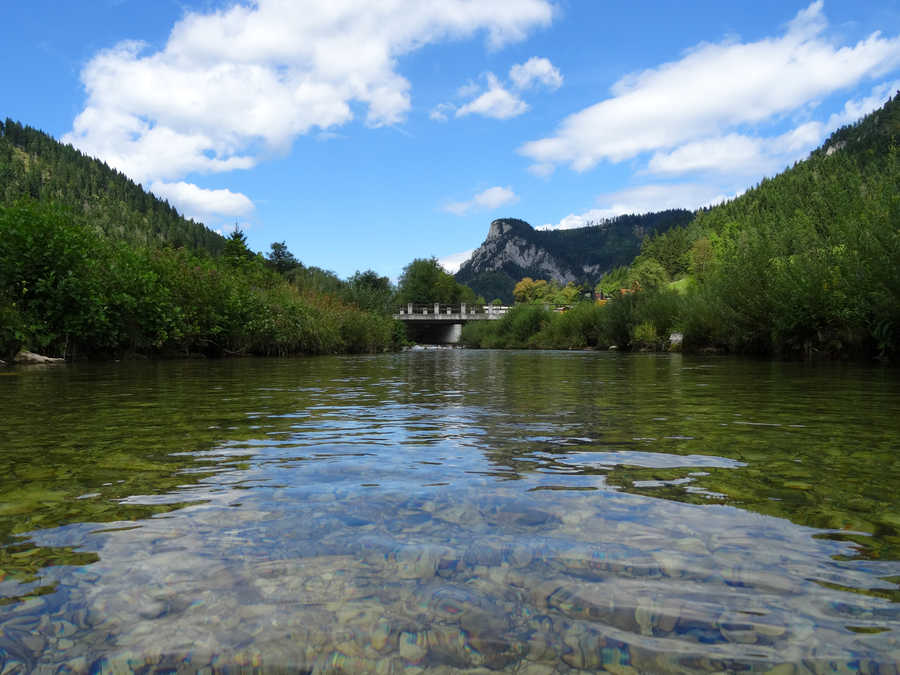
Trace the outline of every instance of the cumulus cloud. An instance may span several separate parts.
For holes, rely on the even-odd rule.
[[[675,184],[652,184],[635,187],[603,195],[598,198],[599,207],[579,214],[570,214],[554,224],[546,224],[535,228],[541,230],[573,229],[601,222],[607,219],[626,214],[639,214],[677,208],[694,209],[719,203],[734,196],[722,194],[714,187],[696,183],[679,183]]]
[[[511,80],[518,89],[526,89],[536,84],[540,84],[552,90],[558,89],[562,84],[563,79],[558,69],[546,58],[533,57],[524,63],[513,65],[509,74]]]
[[[471,200],[460,202],[453,202],[446,205],[444,210],[457,215],[462,215],[474,209],[480,209],[489,210],[498,208],[505,205],[516,203],[520,198],[508,187],[495,186],[487,189],[475,195]]]
[[[828,134],[844,124],[852,123],[881,106],[896,91],[900,80],[876,86],[868,97],[848,100],[840,111],[830,116],[826,123],[815,121],[806,122],[785,133],[772,137],[753,136],[734,133],[687,143],[669,152],[661,151],[654,153],[648,164],[649,172],[664,175],[673,175],[694,172],[720,172],[732,177],[776,174],[799,157],[824,142]]]
[[[889,38],[876,33],[852,46],[835,46],[822,35],[827,26],[822,0],[817,0],[796,15],[783,35],[754,42],[725,41],[715,44],[704,43],[685,53],[682,59],[624,77],[612,87],[611,97],[565,118],[552,136],[526,143],[519,149],[545,173],[554,165],[565,164],[580,172],[591,168],[603,160],[618,162],[649,152],[660,152],[657,167],[667,167],[666,157],[686,145],[720,137],[728,146],[720,152],[724,168],[733,164],[737,156],[756,153],[753,140],[736,136],[741,126],[769,122],[842,89],[854,86],[865,78],[879,77],[900,65],[900,37]],[[684,149],[685,157],[694,157],[700,146]]]
[[[243,194],[233,192],[227,189],[204,189],[192,184],[182,181],[171,183],[156,181],[151,184],[149,189],[157,196],[179,205],[185,216],[199,221],[203,221],[211,217],[226,215],[247,215],[255,209],[251,200]]]
[[[450,113],[455,112],[456,118],[476,114],[496,119],[508,119],[522,114],[528,110],[529,106],[518,94],[509,89],[520,91],[540,85],[555,91],[562,83],[562,76],[547,58],[533,57],[524,63],[513,65],[510,70],[510,83],[503,83],[492,71],[484,74],[488,87],[484,91],[479,84],[471,81],[460,87],[456,93],[459,98],[472,100],[460,106],[449,103],[442,103],[432,109],[429,116],[433,120],[441,122],[447,121]]]
[[[497,119],[508,119],[520,115],[528,109],[528,105],[516,95],[507,90],[493,73],[487,73],[488,89],[472,101],[458,108],[455,113],[457,117],[461,117],[472,114],[476,114]]]
[[[734,133],[687,143],[670,152],[656,152],[647,166],[652,173],[673,175],[697,171],[724,172],[732,176],[770,174],[782,169],[799,152],[808,150],[822,141],[826,125],[813,121],[804,124],[784,134],[773,137],[756,137]]]
[[[423,0],[419,2],[350,0],[335,3],[258,0],[208,13],[191,12],[175,25],[165,46],[158,52],[139,42],[124,42],[95,55],[81,73],[88,101],[64,139],[89,154],[96,155],[137,181],[176,181],[193,172],[208,173],[250,168],[268,153],[286,151],[297,136],[315,130],[330,131],[354,119],[354,103],[365,111],[365,124],[375,127],[400,123],[410,108],[410,82],[396,71],[398,57],[432,43],[484,33],[491,48],[524,39],[532,29],[550,24],[554,11],[549,0],[503,0],[478,4],[465,0]]]
[[[450,274],[455,274],[464,262],[470,258],[474,251],[473,249],[453,254],[438,259],[438,263]]]

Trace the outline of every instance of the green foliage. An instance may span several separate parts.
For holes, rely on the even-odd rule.
[[[465,346],[487,348],[607,349],[612,344],[623,350],[645,348],[665,348],[670,334],[675,328],[682,306],[683,299],[676,291],[661,289],[652,291],[618,294],[604,304],[582,302],[565,311],[546,311],[541,304],[518,304],[498,321],[477,321],[466,324],[463,329],[462,340]]]
[[[474,291],[466,286],[457,282],[454,278],[443,269],[435,258],[414,260],[405,267],[399,281],[398,292],[396,300],[401,305],[410,303],[419,304],[439,303],[444,304],[457,304],[462,303],[475,304],[478,299]]]
[[[243,264],[253,259],[255,255],[250,249],[248,245],[246,236],[236,223],[234,228],[227,238],[225,244],[223,252],[223,257],[230,265],[238,265]]]
[[[806,160],[727,203],[701,211],[690,225],[646,239],[626,278],[645,291],[661,287],[668,277],[691,278],[683,286],[683,300],[677,322],[684,334],[684,349],[711,347],[788,357],[874,356],[893,359],[900,351],[900,156],[895,144],[900,128],[900,94],[855,125],[841,129]],[[600,281],[605,293],[622,281],[623,273],[619,270]],[[659,335],[663,335],[662,325],[653,321]],[[620,304],[613,315],[625,310]]]
[[[577,304],[568,311],[553,314],[550,321],[544,325],[541,331],[530,341],[536,346],[544,348],[567,349],[578,349],[598,346],[603,340],[606,333],[606,310],[591,303],[584,302]]]
[[[659,341],[656,327],[652,321],[643,321],[635,326],[631,332],[631,346],[638,348],[648,348],[655,349]]]
[[[657,290],[665,285],[670,281],[669,276],[662,264],[654,259],[637,260],[632,267],[629,276],[629,287],[649,291]]]
[[[63,145],[43,132],[7,119],[0,127],[0,204],[10,205],[23,198],[64,205],[108,238],[123,240],[135,245],[155,246],[162,244],[181,246],[217,254],[224,249],[225,239],[202,224],[184,218],[167,202],[144,191],[142,187],[102,162],[84,155],[70,145]]]
[[[346,283],[339,278],[335,273],[314,266],[306,267],[302,263],[287,273],[286,278],[298,289],[303,292],[318,293],[333,295],[340,295],[346,291]]]
[[[561,305],[571,305],[582,300],[582,288],[569,281],[564,287],[554,281],[548,282],[542,279],[534,280],[526,276],[515,285],[513,294],[516,302]]]
[[[689,271],[690,261],[690,251],[696,237],[691,228],[687,227],[676,227],[645,238],[641,245],[641,253],[635,261],[636,265],[639,261],[652,260],[658,263],[669,277],[676,278],[681,276]]]
[[[348,301],[365,310],[385,314],[391,314],[394,310],[394,301],[395,291],[388,277],[379,276],[373,269],[362,272],[357,271],[347,282],[347,288],[344,296]]]
[[[296,258],[289,250],[284,241],[280,242],[273,242],[270,246],[270,251],[266,258],[268,264],[276,271],[281,274],[286,274],[300,265],[299,261]]]
[[[503,271],[486,271],[463,279],[457,274],[456,279],[471,288],[484,297],[492,297],[500,299],[502,304],[512,305],[514,301],[513,295],[514,279],[519,277],[514,277]]]
[[[11,358],[20,350],[25,338],[25,325],[16,305],[7,292],[0,293],[0,360]]]
[[[104,239],[74,215],[54,206],[32,201],[0,208],[0,348],[7,356],[21,346],[68,358],[125,354],[276,354],[380,351],[397,345],[397,324],[388,315],[362,310],[338,296],[292,285],[245,248],[239,231],[229,241],[234,247],[233,255],[215,259],[184,249],[135,246],[122,241]]]
[[[614,268],[605,274],[596,285],[595,291],[598,295],[602,294],[603,296],[612,297],[618,294],[621,289],[629,287],[629,266],[620,266]]]

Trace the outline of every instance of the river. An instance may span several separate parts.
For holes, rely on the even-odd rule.
[[[242,668],[268,672],[512,672],[524,675],[606,670],[618,673],[735,671],[896,673],[900,667],[900,374],[896,369],[842,364],[802,364],[681,355],[443,350],[355,357],[78,364],[0,372],[0,672],[176,672]]]

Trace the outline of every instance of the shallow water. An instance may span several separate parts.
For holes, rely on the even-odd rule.
[[[785,672],[898,672],[900,640],[900,379],[896,370],[834,364],[813,366],[719,358],[588,353],[453,351],[367,357],[102,364],[0,371],[0,672],[194,671],[205,667],[324,672],[572,672],[605,669],[620,673],[755,670]]]

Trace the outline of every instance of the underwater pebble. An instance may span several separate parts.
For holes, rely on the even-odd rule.
[[[408,661],[416,663],[422,660],[427,652],[427,641],[425,635],[421,633],[402,632],[399,637],[398,649],[399,655]]]
[[[384,649],[388,642],[391,632],[390,624],[386,621],[379,621],[372,630],[370,637],[371,645],[376,651],[380,651]]]

